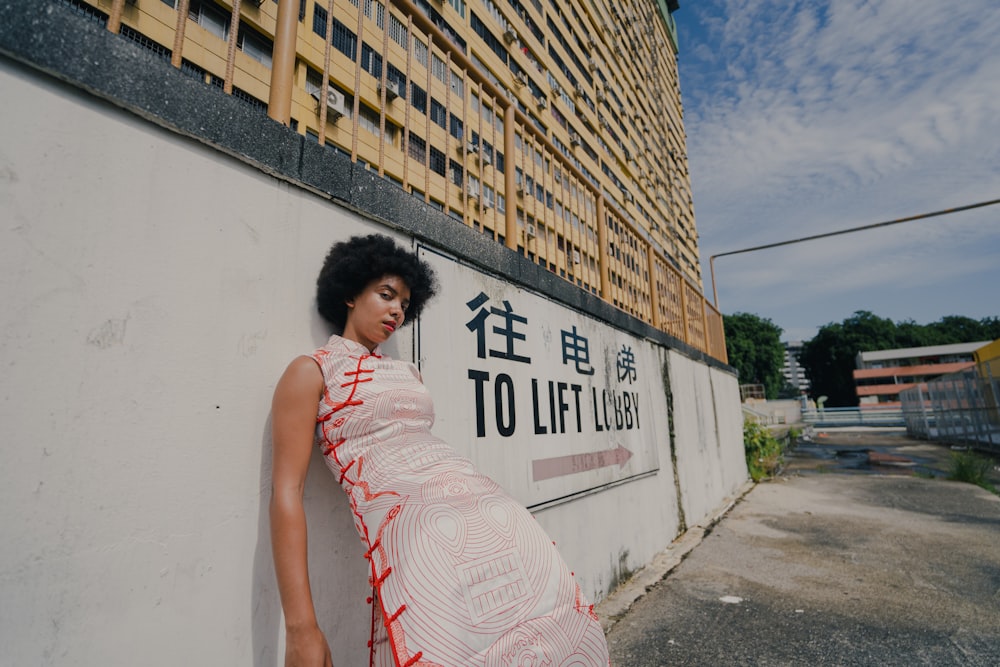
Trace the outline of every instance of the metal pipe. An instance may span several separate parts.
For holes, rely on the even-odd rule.
[[[298,17],[298,3],[293,0],[278,0],[278,7],[272,54],[271,76],[268,103],[268,117],[288,127],[291,120],[291,103],[296,56]]]
[[[650,292],[651,311],[651,323],[655,328],[660,329],[660,309],[659,296],[657,288],[656,254],[652,244],[647,243],[647,258],[649,277],[648,283]]]
[[[176,22],[174,44],[171,57],[171,63],[175,68],[180,69],[183,63],[183,48],[187,18],[189,10],[190,0],[178,0],[177,11],[178,16]]]
[[[597,192],[597,224],[599,267],[599,290],[601,298],[607,302],[611,302],[609,271],[608,237],[606,215],[605,201],[602,192]]]
[[[778,247],[814,240],[909,222],[994,205],[1000,203],[1000,199],[994,199],[988,201],[927,213],[871,224],[783,241],[715,254],[710,257],[710,267],[714,267],[714,258]],[[718,309],[718,301],[713,268],[712,273],[713,291],[715,295],[715,304]]]
[[[106,26],[107,30],[117,35],[120,31],[122,15],[124,10],[125,0],[113,0]]]
[[[232,94],[233,88],[233,80],[235,72],[235,55],[237,46],[240,21],[240,0],[233,0],[228,36],[227,60],[224,81],[224,91],[228,94]]]
[[[515,144],[515,122],[514,105],[509,105],[504,110],[504,151],[507,162],[504,172],[504,185],[507,202],[505,210],[505,247],[516,251],[518,244],[518,234],[516,214],[517,208],[515,174],[516,170],[514,166]],[[527,252],[527,238],[525,238],[525,252]]]

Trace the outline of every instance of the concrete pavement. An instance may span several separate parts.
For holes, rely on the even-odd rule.
[[[803,465],[801,460],[789,467],[795,471],[754,487],[715,525],[691,531],[634,580],[597,607],[607,629],[614,667],[752,665],[1000,665],[1000,498],[973,485],[908,475],[906,465],[885,470]],[[874,463],[885,463],[887,454],[929,446],[903,439],[877,450]],[[822,447],[840,448],[846,436],[829,433]],[[822,450],[814,458],[829,461]]]

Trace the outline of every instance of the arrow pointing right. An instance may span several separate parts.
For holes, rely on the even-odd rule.
[[[615,465],[619,465],[620,469],[634,454],[623,446],[619,445],[613,449],[536,460],[532,461],[533,481],[539,481],[581,472],[585,472]]]

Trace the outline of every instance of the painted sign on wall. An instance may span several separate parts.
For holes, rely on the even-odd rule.
[[[658,469],[657,442],[669,436],[658,349],[651,343],[629,335],[543,297],[487,275],[423,247],[418,252],[436,270],[442,293],[425,309],[417,330],[418,357],[424,381],[434,397],[437,417],[434,430],[528,507],[541,505]]]

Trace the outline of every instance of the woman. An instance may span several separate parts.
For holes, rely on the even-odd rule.
[[[466,666],[478,665],[608,665],[607,645],[593,608],[582,597],[567,568],[530,513],[432,433],[433,406],[414,365],[385,357],[379,348],[400,326],[417,317],[436,289],[431,267],[386,237],[373,235],[334,244],[318,278],[317,302],[320,314],[342,332],[312,354],[292,360],[276,387],[273,404],[273,487],[270,514],[274,559],[286,624],[286,667],[332,665],[329,648],[316,620],[309,584],[302,493],[312,446],[318,441],[326,463],[347,493],[369,565],[373,588],[371,664]]]

